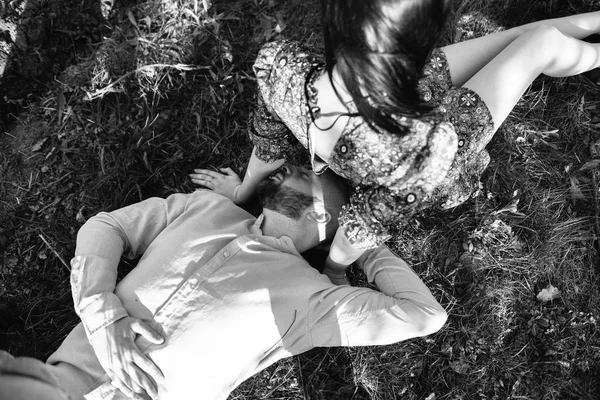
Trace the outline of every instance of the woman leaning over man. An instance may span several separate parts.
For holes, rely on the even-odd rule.
[[[433,207],[452,208],[464,202],[479,187],[479,177],[490,161],[485,147],[532,81],[541,74],[556,77],[571,76],[600,67],[600,45],[580,40],[600,32],[600,11],[532,23],[468,41],[435,48],[449,12],[449,0],[322,0],[325,51],[324,60],[310,53],[300,43],[284,40],[268,43],[261,49],[254,65],[259,91],[256,110],[251,118],[250,135],[254,147],[243,181],[228,167],[219,172],[200,169],[191,174],[192,182],[216,191],[241,204],[250,199],[258,182],[272,173],[300,148],[308,151],[314,172],[320,172],[328,168],[348,180],[352,187],[351,201],[339,215],[340,226],[331,247],[324,271],[336,284],[346,283],[345,269],[367,249],[383,243],[415,215]]]

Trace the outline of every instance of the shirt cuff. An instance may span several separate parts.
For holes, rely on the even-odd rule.
[[[88,338],[99,330],[111,324],[116,321],[129,315],[127,311],[123,306],[119,298],[113,293],[101,293],[84,298],[79,305],[78,309],[78,313],[81,319]]]

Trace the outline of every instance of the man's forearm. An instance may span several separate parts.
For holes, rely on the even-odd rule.
[[[141,255],[155,238],[162,233],[167,226],[181,215],[186,209],[189,199],[200,194],[175,194],[166,199],[154,198],[108,213],[101,213],[90,219],[80,230],[78,234],[75,256],[72,261],[71,283],[75,309],[82,320],[88,336],[128,314],[121,301],[115,294],[118,264],[122,255],[131,258]]]
[[[88,221],[80,230],[78,234],[75,256],[71,262],[71,284],[75,310],[81,318],[88,337],[100,329],[128,315],[119,298],[114,294],[116,283],[119,261],[124,249],[124,241],[111,223],[111,219],[107,213],[101,213]]]
[[[311,340],[314,346],[340,346],[384,345],[431,334],[439,330],[445,324],[447,317],[445,310],[436,300],[422,281],[408,265],[385,247],[368,250],[357,260],[357,264],[364,270],[370,283],[375,284],[379,291],[364,287],[334,286],[321,291],[312,296],[308,307],[310,311]]]
[[[380,292],[399,300],[403,300],[412,305],[411,310],[415,315],[415,321],[422,321],[424,334],[430,334],[440,329],[447,319],[447,315],[445,311],[416,273],[411,269],[405,261],[398,257],[385,246],[381,246],[377,249],[367,250],[357,261],[358,265],[363,269],[369,282],[376,285]]]

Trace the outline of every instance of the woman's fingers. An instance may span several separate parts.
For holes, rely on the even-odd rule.
[[[220,171],[225,174],[229,176],[239,176],[229,167],[225,167],[227,168],[220,168]]]
[[[226,168],[220,168],[220,172],[203,169],[195,169],[193,174],[189,174],[191,181],[195,184],[204,186],[213,191],[228,198],[238,204],[237,194],[237,188],[241,185],[242,181],[237,173],[227,166]]]
[[[191,180],[194,184],[206,186],[213,189],[212,183],[217,177],[215,172],[209,170],[199,169],[195,169],[193,174],[189,174]]]
[[[220,172],[203,169],[195,169],[193,173],[189,175],[193,183],[199,185],[205,186],[209,188],[214,190],[219,188],[224,185],[229,186],[228,182],[233,178],[237,181],[239,177],[235,171],[228,167],[224,168],[220,168]]]

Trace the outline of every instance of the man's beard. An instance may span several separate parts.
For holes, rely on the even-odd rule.
[[[256,190],[260,203],[263,209],[268,209],[279,213],[294,220],[299,220],[306,209],[314,204],[314,198],[288,186],[284,186],[279,182],[267,178],[258,184]]]

